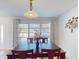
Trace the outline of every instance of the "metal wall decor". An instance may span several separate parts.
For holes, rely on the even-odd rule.
[[[72,33],[74,28],[75,29],[77,26],[78,28],[78,17],[72,17],[72,18],[68,20],[69,21],[65,24],[65,28],[67,28],[71,30]]]

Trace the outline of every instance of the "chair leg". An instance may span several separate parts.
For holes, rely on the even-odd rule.
[[[59,58],[60,57],[56,58],[59,59]]]
[[[57,59],[60,59],[58,55]]]
[[[40,58],[43,59],[43,58],[44,57]]]
[[[34,58],[36,59],[36,57]]]

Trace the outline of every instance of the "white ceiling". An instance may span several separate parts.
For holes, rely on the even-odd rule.
[[[55,17],[53,16],[58,16],[65,12],[69,10],[78,4],[77,2],[79,1],[75,0],[33,0],[33,10],[37,12],[40,18],[41,17],[53,17],[51,16]],[[25,13],[28,9],[29,11],[29,4],[28,0],[0,0],[0,16],[24,16],[24,11]]]

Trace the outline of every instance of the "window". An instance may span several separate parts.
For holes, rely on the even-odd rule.
[[[17,30],[18,34],[18,37],[23,38],[27,38],[28,36],[28,24],[18,24],[18,30],[17,28],[18,32]]]
[[[40,24],[29,24],[29,37],[34,37],[35,30],[36,31],[40,33]]]
[[[41,24],[41,36],[48,37],[50,37],[50,24]]]
[[[17,30],[18,34],[18,38],[24,38],[33,37],[36,30],[37,31],[41,34],[41,36],[50,38],[50,24],[18,24]]]

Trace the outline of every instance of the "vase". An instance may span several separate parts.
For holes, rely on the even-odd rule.
[[[39,52],[39,42],[40,41],[36,40],[36,52]]]

